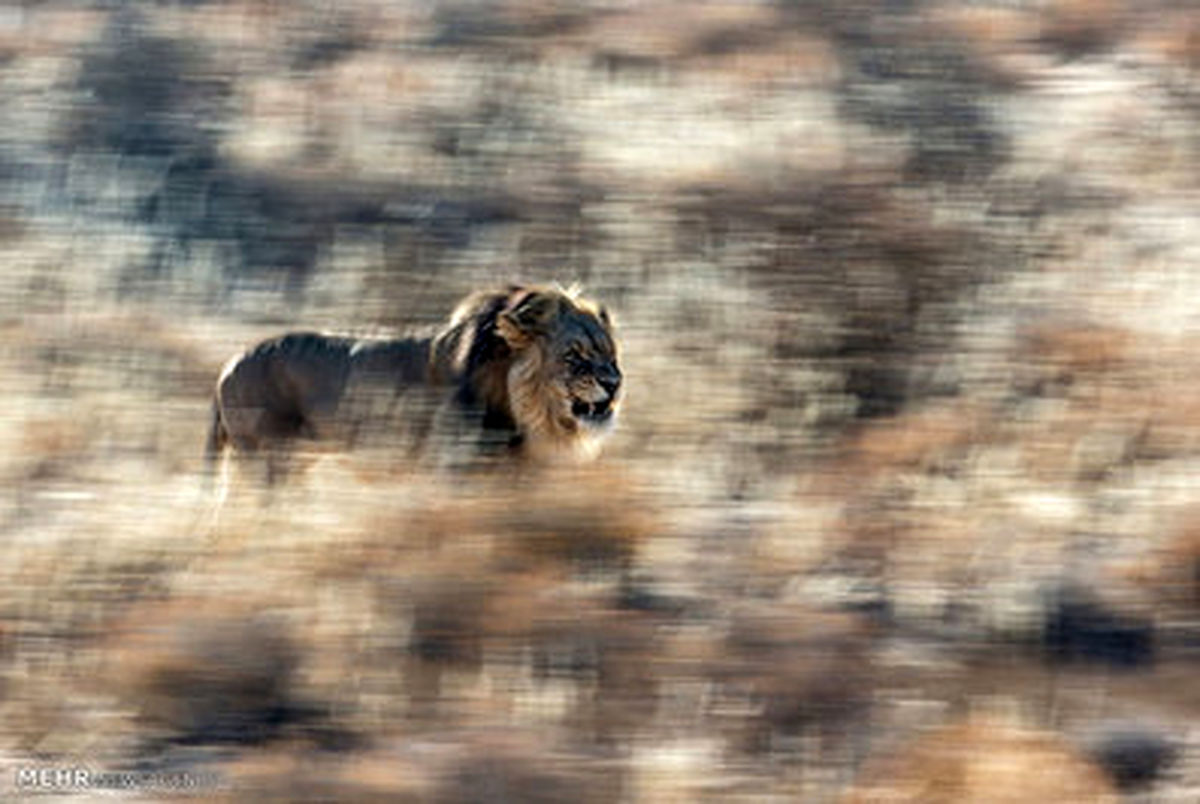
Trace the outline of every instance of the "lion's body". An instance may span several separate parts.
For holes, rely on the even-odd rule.
[[[431,340],[425,337],[390,340],[363,340],[305,332],[288,334],[264,342],[230,362],[218,381],[209,446],[210,454],[216,454],[225,444],[240,452],[278,451],[288,443],[303,440],[337,446],[352,446],[383,430],[395,411],[407,400],[409,410],[429,408],[429,360]]]
[[[336,447],[400,444],[409,449],[438,448],[431,440],[473,441],[479,447],[509,449],[538,458],[565,455],[577,458],[592,456],[613,415],[620,378],[611,327],[603,311],[560,290],[512,287],[499,291],[476,293],[464,300],[441,331],[432,336],[389,339],[361,339],[307,332],[291,333],[262,342],[228,363],[217,381],[207,453],[213,461],[227,446],[239,454],[265,454],[269,481],[273,480],[288,452],[299,440]]]

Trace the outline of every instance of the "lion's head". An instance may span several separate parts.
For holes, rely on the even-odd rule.
[[[463,373],[473,395],[489,408],[510,418],[527,451],[542,457],[566,453],[579,457],[593,457],[603,436],[612,429],[619,404],[622,379],[612,321],[604,308],[579,297],[577,293],[555,287],[512,286],[501,291],[478,295],[467,301],[451,321],[452,330],[473,321],[472,331],[455,338]]]

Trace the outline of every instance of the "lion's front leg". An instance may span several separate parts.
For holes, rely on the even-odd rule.
[[[514,429],[494,420],[489,420],[487,411],[481,405],[465,405],[452,399],[444,403],[436,410],[423,451],[422,462],[439,473],[458,474],[484,469],[499,459],[507,457],[512,451],[517,434]]]

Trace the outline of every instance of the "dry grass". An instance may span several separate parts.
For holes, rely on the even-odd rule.
[[[847,803],[876,801],[990,804],[1036,800],[1045,801],[1117,802],[1116,790],[1109,784],[1099,769],[1052,734],[986,721],[951,725],[921,738],[878,766],[864,771],[867,778],[843,799]]]

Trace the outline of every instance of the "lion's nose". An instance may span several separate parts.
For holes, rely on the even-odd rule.
[[[619,370],[614,366],[606,366],[599,374],[597,378],[601,386],[608,394],[610,398],[615,397],[620,387],[622,378]]]

